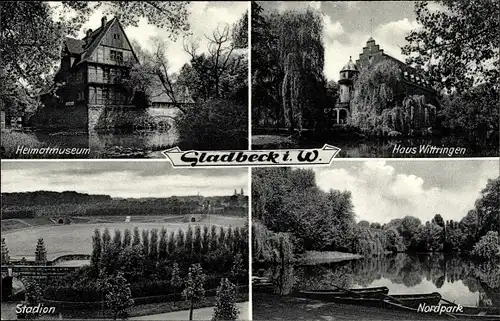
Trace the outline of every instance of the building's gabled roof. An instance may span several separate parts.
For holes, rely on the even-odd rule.
[[[70,37],[66,37],[65,42],[66,47],[70,54],[74,55],[78,55],[82,53],[85,49],[84,50],[85,43],[83,40],[75,39]]]
[[[92,31],[81,40],[68,37],[65,38],[64,44],[69,53],[74,56],[79,56],[80,60],[77,60],[77,63],[82,63],[80,62],[86,61],[90,58],[102,39],[106,33],[115,22],[118,23],[124,34],[127,41],[130,43],[126,34],[118,20],[119,19],[114,18],[107,21],[105,25],[100,27],[93,31]],[[137,59],[137,57],[131,45],[131,50],[135,58]]]
[[[89,35],[83,38],[83,40],[86,44],[85,48],[85,52],[82,56],[81,62],[84,61],[88,60],[92,55],[94,51],[98,46],[101,40],[114,22],[116,21],[116,18],[114,18],[109,21],[103,26],[100,27],[94,31]]]

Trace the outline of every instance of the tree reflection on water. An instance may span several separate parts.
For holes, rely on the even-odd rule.
[[[266,274],[272,279],[275,286],[275,292],[284,295],[289,294],[294,290],[308,290],[331,289],[337,286],[345,288],[379,286],[388,286],[391,293],[415,293],[415,291],[426,292],[441,292],[445,298],[466,305],[491,306],[500,306],[500,265],[492,262],[478,262],[455,256],[446,255],[442,253],[414,255],[400,253],[395,255],[376,258],[369,258],[333,264],[327,264],[307,266],[276,266],[268,268]]]

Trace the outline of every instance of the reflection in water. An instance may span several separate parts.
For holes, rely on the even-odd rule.
[[[466,148],[465,154],[461,154],[450,156],[454,157],[498,157],[498,141],[491,140],[490,142],[471,142],[463,138],[450,136],[444,137],[431,137],[376,138],[364,139],[347,139],[343,137],[328,137],[308,140],[306,139],[300,141],[296,140],[287,140],[283,142],[258,145],[255,145],[251,148],[256,149],[300,148],[321,148],[325,144],[329,144],[342,149],[337,157],[350,158],[365,158],[370,157],[399,158],[446,157],[451,157],[444,154],[423,154],[418,152],[420,146],[430,145],[438,147],[457,147]],[[396,145],[404,147],[417,147],[417,152],[416,154],[406,153],[401,154],[393,153],[394,148]]]
[[[392,294],[405,294],[439,292],[445,299],[469,306],[500,306],[500,265],[486,262],[479,263],[454,256],[447,256],[443,254],[410,255],[400,253],[400,254],[379,258],[369,258],[326,265],[300,266],[289,266],[284,268],[277,266],[268,268],[266,276],[270,277],[275,285],[274,293],[289,294],[294,290],[332,289],[334,285],[346,288],[353,288],[387,286]]]
[[[163,149],[177,144],[178,135],[172,127],[169,131],[145,131],[123,132],[102,132],[80,133],[61,133],[49,134],[38,132],[26,133],[41,143],[51,147],[55,146],[72,148],[90,148],[91,152],[90,158],[101,157],[105,157],[112,150],[116,148],[124,149],[145,150],[143,151]]]

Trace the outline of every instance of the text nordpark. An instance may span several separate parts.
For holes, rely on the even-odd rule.
[[[270,151],[265,153],[251,153],[251,151],[228,152],[222,155],[218,151],[215,155],[211,152],[203,152],[191,151],[184,153],[181,157],[181,161],[191,164],[193,167],[197,165],[211,163],[226,163],[249,164],[259,162],[259,163],[266,162],[272,164],[283,164],[283,162],[295,161],[302,162],[315,162],[320,153],[316,150],[308,150],[310,151],[303,150],[297,155],[297,159],[292,159],[290,155],[289,151],[283,152]]]

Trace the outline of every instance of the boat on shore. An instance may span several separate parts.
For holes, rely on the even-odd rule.
[[[319,290],[299,291],[295,296],[306,298],[319,300],[330,301],[335,298],[345,297],[360,298],[374,298],[386,295],[390,290],[386,287],[375,287],[371,288],[351,289],[335,289]]]
[[[386,308],[390,308],[395,307],[391,304],[387,304],[388,302],[397,304],[402,306],[416,309],[422,304],[431,306],[438,305],[441,300],[441,295],[436,292],[426,294],[416,294],[394,295],[379,295],[379,297],[360,297],[356,298],[351,296],[347,297],[333,297],[330,301],[337,302],[335,303],[350,304],[378,307]]]

